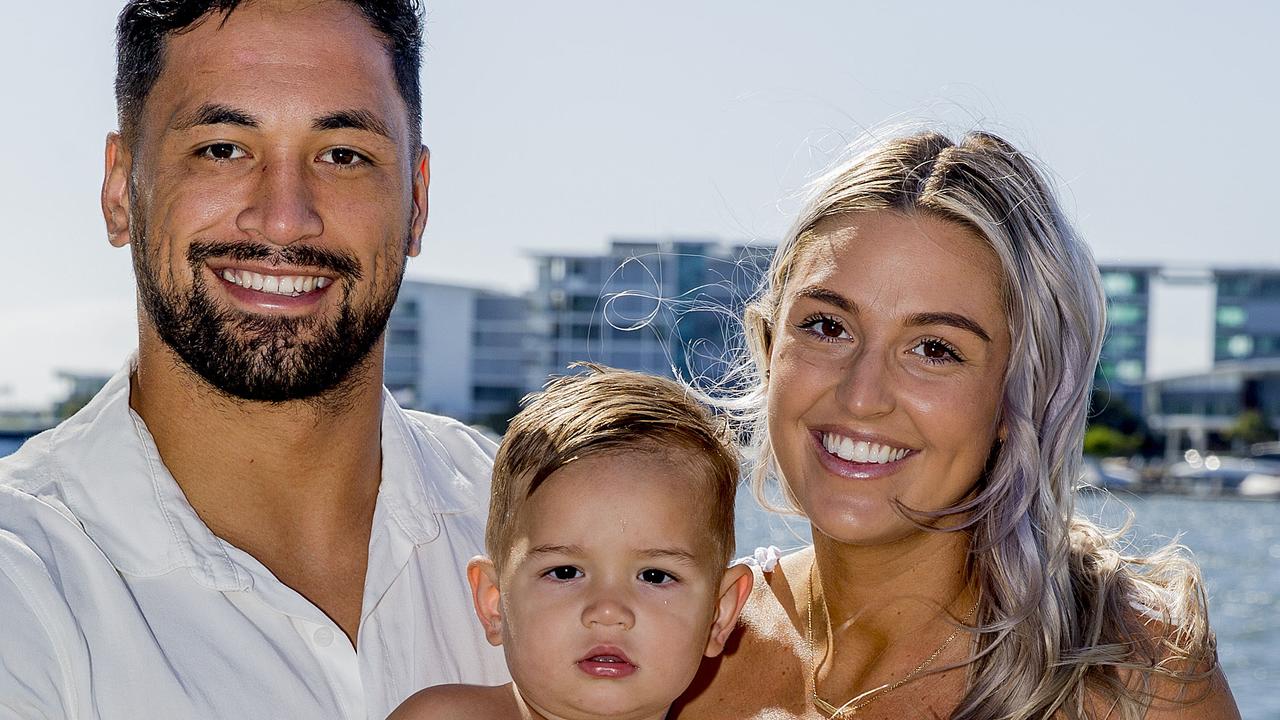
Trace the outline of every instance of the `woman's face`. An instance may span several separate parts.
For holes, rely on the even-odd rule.
[[[998,415],[1010,341],[1001,295],[999,262],[984,241],[964,227],[924,215],[879,211],[829,218],[817,224],[784,289],[773,331],[768,392],[769,434],[782,475],[816,529],[841,542],[866,545],[893,542],[919,531],[892,508],[894,499],[913,509],[932,510],[950,506],[969,492],[982,471],[999,430]]]

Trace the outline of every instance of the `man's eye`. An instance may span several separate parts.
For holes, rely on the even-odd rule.
[[[558,580],[565,581],[575,579],[583,576],[582,571],[575,567],[571,566],[559,566],[551,569],[544,573],[545,576]]]
[[[202,148],[197,152],[200,156],[215,160],[232,160],[242,158],[248,154],[241,148],[231,143],[215,143]]]
[[[650,568],[644,570],[639,573],[638,577],[642,582],[659,585],[677,581],[675,576],[663,570]]]
[[[368,162],[367,158],[358,152],[349,148],[331,148],[320,155],[321,161],[343,166],[355,165]]]

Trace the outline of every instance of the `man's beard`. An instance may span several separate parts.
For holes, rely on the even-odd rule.
[[[359,260],[345,252],[300,245],[274,247],[254,242],[192,242],[186,257],[194,278],[188,294],[164,284],[149,261],[145,225],[134,218],[133,254],[141,304],[161,339],[201,378],[224,394],[247,401],[280,402],[326,397],[339,402],[345,388],[358,377],[352,373],[366,359],[383,332],[396,298],[405,263],[401,263],[396,281],[382,289],[364,305],[357,308],[350,299],[354,283],[363,276]],[[319,317],[260,316],[218,306],[210,295],[203,269],[205,260],[213,258],[283,264],[329,271],[337,276],[329,292],[342,291],[338,318],[330,323]]]

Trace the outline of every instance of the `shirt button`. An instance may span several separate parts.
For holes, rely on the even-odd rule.
[[[334,633],[328,626],[321,626],[314,632],[313,637],[316,644],[321,647],[327,647],[331,645],[334,639]]]

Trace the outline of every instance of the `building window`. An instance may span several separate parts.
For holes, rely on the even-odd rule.
[[[1236,306],[1222,306],[1217,309],[1216,318],[1219,325],[1226,327],[1240,327],[1244,325],[1247,319],[1246,311],[1242,307]]]
[[[1144,363],[1139,360],[1123,360],[1115,364],[1115,372],[1117,379],[1125,383],[1134,384],[1140,383],[1143,379],[1144,375]]]
[[[1220,275],[1217,280],[1217,292],[1220,297],[1248,297],[1256,294],[1255,283],[1256,278],[1249,275]]]
[[[597,309],[599,302],[599,297],[594,295],[574,295],[571,304],[571,309],[576,312],[593,312]]]
[[[1138,286],[1137,279],[1134,274],[1125,272],[1103,272],[1102,281],[1105,293],[1109,297],[1129,295],[1135,294]]]
[[[418,335],[416,329],[397,329],[393,328],[388,331],[388,344],[395,346],[416,346],[418,342]]]
[[[1121,356],[1130,355],[1141,350],[1142,346],[1142,337],[1130,334],[1116,334],[1107,338],[1104,345],[1103,354],[1109,356]]]
[[[407,318],[418,318],[418,305],[416,300],[410,299],[398,301],[394,307],[394,312],[396,316]]]
[[[412,356],[386,355],[384,362],[384,368],[386,373],[402,377],[406,375],[412,375],[418,373],[418,368],[417,359]]]
[[[1252,354],[1253,348],[1253,338],[1248,335],[1236,335],[1228,339],[1227,344],[1227,352],[1231,357],[1238,358],[1245,358]]]
[[[1115,303],[1108,309],[1108,316],[1112,324],[1117,325],[1132,325],[1140,323],[1145,320],[1145,311],[1142,306],[1129,303]]]
[[[1280,274],[1273,276],[1266,276],[1261,279],[1261,290],[1259,294],[1265,298],[1280,298]]]

